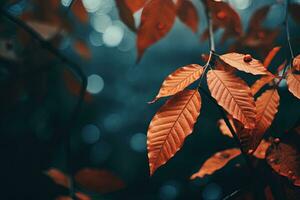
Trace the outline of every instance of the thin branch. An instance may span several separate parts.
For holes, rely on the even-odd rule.
[[[291,56],[292,59],[294,59],[294,54],[291,43],[290,34],[288,19],[289,19],[288,17],[289,9],[288,11],[289,5],[289,0],[286,0],[285,11],[285,17],[284,24],[286,33],[286,37],[289,49]]]
[[[83,102],[86,91],[87,84],[87,80],[85,75],[79,65],[66,57],[59,52],[51,43],[45,40],[35,31],[24,22],[16,17],[12,15],[5,9],[1,8],[0,16],[2,15],[22,29],[26,32],[36,41],[40,44],[40,46],[55,56],[64,63],[71,69],[73,73],[77,74],[81,79],[82,85],[81,83],[80,94],[77,103],[74,108],[72,112],[71,118],[69,124],[65,127],[67,128],[66,133],[64,140],[65,144],[64,145],[66,153],[67,165],[70,177],[70,194],[73,199],[76,199],[74,190],[73,185],[72,170],[71,147],[70,143],[71,131],[72,124],[75,122],[76,118],[82,107]]]

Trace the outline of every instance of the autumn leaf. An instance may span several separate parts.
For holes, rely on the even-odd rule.
[[[251,87],[251,91],[254,97],[254,95],[256,95],[259,90],[267,84],[271,82],[275,78],[274,75],[272,75],[271,73],[265,76],[262,76],[260,79],[256,80],[254,84]]]
[[[146,49],[164,37],[171,29],[175,21],[176,15],[176,8],[172,0],[153,0],[146,4],[142,12],[141,23],[137,35],[138,60],[140,60],[144,53]]]
[[[270,147],[271,143],[270,141],[266,140],[262,140],[253,154],[253,156],[254,156],[259,159],[265,159],[266,155],[266,152],[269,147]]]
[[[46,174],[50,177],[51,177],[56,184],[63,186],[68,188],[69,186],[69,177],[59,170],[54,168],[52,168],[48,170],[47,169]]]
[[[253,135],[253,140],[255,149],[260,142],[263,137],[264,134],[268,128],[269,128],[273,121],[277,112],[278,112],[278,108],[280,99],[280,97],[277,91],[277,89],[272,89],[265,91],[256,101],[257,112],[256,125]]]
[[[268,163],[272,168],[272,169],[280,175],[285,177],[289,179],[295,186],[300,186],[300,154],[299,150],[300,142],[299,144],[300,139],[298,134],[294,134],[292,133],[287,136],[287,138],[283,138],[279,143],[277,141],[271,145],[267,152],[266,159]]]
[[[287,81],[288,89],[293,95],[299,99],[300,99],[300,76],[299,74],[295,74],[290,71],[289,71],[287,75]]]
[[[116,176],[110,172],[105,170],[101,170],[86,168],[79,170],[75,175],[75,180],[78,184],[84,188],[89,190],[90,191],[97,192],[103,194],[113,192],[124,188],[125,186],[124,182]]]
[[[91,198],[85,194],[78,192],[75,193],[77,200],[91,200]],[[71,197],[67,196],[61,196],[55,199],[56,200],[73,200]]]
[[[173,97],[166,102],[158,111],[153,118],[149,126],[147,136],[147,145],[149,162],[150,170],[150,175],[153,175],[154,171],[159,167],[166,163],[169,159],[173,157],[176,152],[180,149],[183,144],[186,137],[192,133],[194,125],[200,113],[201,103],[201,98],[199,92],[196,90],[184,90]]]
[[[268,54],[266,58],[264,60],[263,65],[267,68],[268,68],[273,59],[279,51],[280,51],[281,47],[274,47]]]
[[[206,175],[210,175],[212,174],[216,171],[222,168],[231,160],[241,154],[241,151],[237,148],[231,148],[233,149],[229,149],[215,153],[214,155],[204,162],[204,163],[198,172],[197,172],[191,176],[191,179],[202,178],[206,176]]]
[[[226,124],[224,120],[225,119],[220,119],[218,122],[218,124],[220,131],[222,134],[231,138],[233,138],[233,136],[230,130]],[[227,116],[228,119],[236,134],[237,131],[235,127],[233,119],[231,117]]]
[[[198,79],[199,79],[203,72],[203,68],[199,65],[195,64],[191,64],[180,68],[178,69],[167,77],[164,81],[158,94],[154,100],[151,103],[155,102],[159,98],[173,95],[181,91]]]
[[[181,21],[189,27],[193,32],[197,32],[199,21],[197,11],[193,4],[190,0],[178,0],[176,5],[177,7],[177,15]]]
[[[265,20],[267,16],[270,9],[270,5],[265,5],[256,10],[251,17],[250,21],[249,22],[249,31],[252,32],[253,32],[261,28],[264,20]]]
[[[59,31],[59,27],[54,25],[49,24],[40,22],[38,21],[32,21],[28,20],[27,19],[26,24],[39,34],[43,39],[48,40],[52,39],[58,32]]]
[[[250,73],[254,75],[263,75],[267,74],[267,70],[266,69],[261,62],[253,58],[249,55],[247,55],[236,53],[229,53],[220,56],[220,59],[227,64],[237,69],[245,72]]]
[[[243,80],[233,74],[229,72],[218,70],[210,70],[207,75],[207,80],[208,86],[212,96],[215,98],[219,105],[223,107],[227,112],[233,116],[233,118],[238,120],[243,123],[245,127],[250,129],[255,127],[256,112],[254,99],[251,93],[251,90]]]
[[[293,60],[293,66],[292,64],[293,69],[298,70],[296,71],[300,71],[300,55],[297,55]]]
[[[82,0],[78,0],[74,1],[74,2],[71,8],[71,9],[73,12],[73,13],[79,21],[83,23],[87,23],[88,21],[88,15],[83,5]]]
[[[76,40],[78,41],[74,42],[74,48],[77,53],[81,56],[86,59],[90,59],[91,57],[91,53],[89,48],[86,44],[86,43],[80,40]]]
[[[289,13],[295,21],[295,22],[300,23],[300,14],[299,12],[300,8],[300,4],[294,3],[290,3],[289,6]]]

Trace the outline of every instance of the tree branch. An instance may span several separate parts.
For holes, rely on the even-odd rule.
[[[289,5],[289,0],[286,0],[285,11],[285,17],[284,24],[286,33],[286,37],[290,53],[292,60],[294,59],[294,54],[291,43],[290,34],[288,19],[288,15],[289,9],[288,11]]]

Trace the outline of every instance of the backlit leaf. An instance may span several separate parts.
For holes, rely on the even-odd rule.
[[[190,0],[178,0],[176,5],[177,7],[177,15],[181,21],[189,27],[193,32],[197,32],[199,21],[197,11],[193,4]]]
[[[169,159],[173,157],[176,152],[180,149],[183,144],[186,137],[192,133],[194,125],[200,113],[201,103],[201,98],[199,92],[196,90],[184,90],[173,97],[166,102],[158,111],[153,118],[149,126],[147,136],[147,145],[149,162],[150,170],[150,175],[152,175],[156,169],[166,163]]]
[[[74,2],[71,9],[72,9],[73,13],[79,21],[83,23],[87,23],[88,21],[88,15],[83,5],[82,0],[77,0],[75,1],[73,0]]]
[[[224,120],[225,119],[221,119],[218,121],[218,125],[220,130],[222,134],[231,138],[233,138],[233,136],[230,130],[226,124]],[[233,119],[230,117],[226,117],[230,120],[229,121],[235,132],[236,133],[237,131],[234,124]]]
[[[264,60],[263,65],[267,68],[268,68],[273,59],[279,51],[281,48],[282,47],[274,47],[268,54],[266,58]]]
[[[300,99],[300,76],[299,74],[295,74],[290,71],[289,70],[287,77],[287,83],[289,91],[296,97],[299,99]]]
[[[237,148],[231,148],[233,149],[229,149],[215,153],[214,155],[207,160],[205,162],[200,169],[200,170],[191,176],[191,179],[200,178],[202,178],[206,176],[206,175],[210,175],[214,173],[216,171],[222,168],[231,160],[241,154],[241,151]]]
[[[46,172],[47,175],[52,178],[55,183],[57,184],[68,188],[69,186],[69,177],[59,170],[54,168],[52,168],[47,171]]]
[[[175,21],[176,15],[176,8],[172,0],[153,0],[146,4],[142,12],[141,23],[137,35],[138,60],[140,60],[146,49],[164,37],[171,29]]]
[[[89,48],[86,43],[80,40],[77,40],[74,44],[74,48],[77,53],[81,56],[86,59],[90,59],[91,57],[91,52]]]
[[[159,98],[168,96],[173,95],[181,91],[198,79],[199,79],[203,72],[203,68],[199,65],[195,64],[191,64],[180,68],[178,69],[167,77],[164,81],[158,94],[154,100],[151,102],[155,102]]]
[[[75,175],[75,181],[82,187],[91,191],[101,193],[101,194],[113,192],[124,188],[125,186],[124,182],[116,176],[110,172],[105,170],[101,170],[86,168],[79,170]]]
[[[257,95],[255,94],[264,86],[269,83],[273,80],[274,80],[275,77],[270,73],[270,75],[263,76],[259,79],[255,81],[255,82],[251,87],[251,91],[253,95]]]
[[[300,71],[300,55],[297,55],[293,60],[293,69],[294,69],[298,71]]]
[[[222,55],[219,58],[227,64],[239,70],[256,75],[262,75],[267,74],[266,68],[265,68],[261,62],[253,58],[248,62],[247,59],[245,62],[245,56],[247,56],[247,55],[236,53],[230,53]]]
[[[238,77],[237,77],[232,73],[224,71],[218,70],[210,70],[207,75],[207,80],[208,86],[212,96],[215,98],[219,105],[223,107],[227,112],[233,116],[233,118],[239,120],[245,127],[250,129],[255,127],[256,112],[254,99],[251,93],[250,89],[244,81]]]
[[[31,21],[29,20],[25,23],[29,26],[40,35],[43,39],[47,40],[51,39],[58,33],[59,29],[59,27],[57,26],[44,23],[36,21]]]
[[[259,144],[257,148],[253,154],[253,156],[254,156],[259,159],[265,159],[266,155],[266,152],[269,147],[270,147],[271,143],[271,142],[266,140],[262,140],[260,144]]]

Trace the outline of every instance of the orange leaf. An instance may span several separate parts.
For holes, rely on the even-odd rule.
[[[268,68],[271,62],[276,55],[279,51],[281,48],[282,47],[274,47],[268,54],[263,63],[263,65],[267,68]]]
[[[138,31],[137,36],[138,60],[140,60],[146,49],[164,37],[169,32],[173,25],[176,17],[176,8],[172,0],[153,0],[147,3],[142,12],[141,20],[141,24]]]
[[[207,75],[207,81],[212,97],[214,97],[220,106],[222,106],[227,112],[233,116],[233,118],[238,120],[243,123],[245,127],[250,129],[255,127],[256,112],[254,99],[251,93],[250,89],[244,81],[238,77],[237,77],[232,73],[224,71],[218,70],[210,70]]]
[[[230,130],[226,124],[224,120],[225,119],[221,119],[218,121],[218,125],[220,130],[222,134],[231,138],[233,138],[233,136]],[[236,133],[237,131],[234,124],[233,119],[231,117],[227,116],[227,117],[229,120],[229,121],[235,132]]]
[[[245,72],[250,73],[254,75],[262,75],[267,74],[267,70],[266,69],[261,62],[251,57],[251,59],[246,59],[248,55],[241,54],[237,53],[230,53],[222,55],[219,58],[227,64],[237,69]]]
[[[202,166],[199,171],[191,176],[191,179],[200,178],[202,178],[206,176],[206,175],[210,175],[214,173],[216,171],[222,168],[231,160],[241,154],[241,151],[237,148],[231,148],[233,149],[229,149],[215,153],[214,155],[207,160],[205,162]]]
[[[268,128],[269,128],[273,121],[277,112],[278,112],[278,108],[280,99],[280,97],[276,89],[272,89],[265,91],[256,101],[257,113],[256,126],[253,135],[254,149],[259,144],[264,134]]]
[[[79,192],[75,192],[77,193],[75,194],[78,200],[91,200],[91,198],[85,194]],[[61,196],[55,199],[56,200],[73,200],[71,197],[67,196]]]
[[[36,21],[32,21],[28,20],[27,22],[26,20],[26,24],[36,31],[43,39],[47,40],[52,39],[58,32],[60,27],[49,24]]]
[[[298,71],[300,71],[300,55],[297,55],[293,60],[293,69],[294,69]]]
[[[255,151],[253,155],[257,158],[260,159],[265,159],[266,155],[266,152],[269,147],[270,147],[271,143],[271,142],[266,140],[262,140]]]
[[[76,0],[72,6],[72,10],[74,15],[76,16],[79,21],[83,23],[87,23],[88,21],[88,15],[83,5],[82,0]]]
[[[203,68],[199,65],[195,64],[191,64],[180,68],[178,69],[167,77],[164,81],[158,94],[154,100],[151,103],[155,102],[159,98],[168,96],[173,95],[181,91],[198,79],[199,79],[203,72]]]
[[[166,163],[169,159],[173,157],[176,152],[180,149],[183,144],[186,137],[192,133],[194,125],[200,113],[201,103],[201,98],[199,92],[196,90],[184,90],[173,97],[166,102],[159,110],[155,115],[152,120],[149,126],[147,137],[147,145],[149,161],[150,171],[150,175],[153,175],[154,171],[159,167]]]
[[[145,4],[147,0],[123,0],[128,7],[133,13],[137,11],[142,8]]]
[[[188,0],[178,0],[177,3],[177,14],[180,20],[189,27],[190,27],[193,32],[197,32],[199,21],[197,11],[192,2]]]
[[[290,71],[289,70],[287,77],[287,83],[289,91],[296,97],[299,99],[300,99],[300,76],[299,74],[295,74]]]
[[[251,87],[251,91],[253,95],[257,95],[255,94],[264,86],[269,83],[273,80],[274,80],[274,76],[270,73],[270,75],[267,75],[262,77],[255,82]]]
[[[69,186],[69,177],[59,170],[54,168],[49,169],[46,173],[49,177],[51,177],[56,184],[63,186],[68,188]]]
[[[77,183],[84,188],[94,192],[97,192],[102,194],[107,193],[113,192],[121,189],[125,187],[125,186],[124,182],[110,172],[105,170],[98,170],[94,169],[84,168],[77,172],[74,178]]]
[[[74,48],[77,53],[81,56],[86,59],[90,59],[91,57],[91,53],[89,48],[86,44],[85,42],[79,40],[74,43]]]

